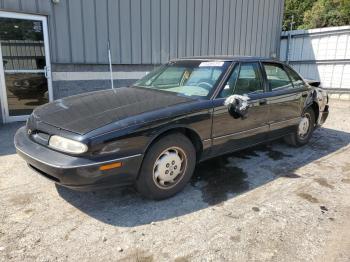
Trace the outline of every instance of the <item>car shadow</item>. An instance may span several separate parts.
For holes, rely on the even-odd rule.
[[[254,189],[280,177],[284,177],[287,184],[289,179],[297,179],[301,177],[293,172],[299,168],[328,155],[350,144],[350,133],[324,128],[316,130],[308,145],[298,148],[289,147],[282,141],[277,141],[206,161],[198,165],[190,183],[182,192],[172,198],[160,201],[143,200],[133,188],[112,189],[93,192],[80,192],[57,186],[57,191],[62,198],[83,212],[96,219],[108,224],[125,227],[131,227],[169,219],[177,219],[181,216],[215,205],[222,205],[225,201],[243,193]]]

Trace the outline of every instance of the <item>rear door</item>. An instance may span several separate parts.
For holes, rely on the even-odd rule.
[[[268,123],[269,119],[268,114],[268,106],[266,102],[266,86],[263,79],[259,62],[247,62],[239,64],[236,64],[230,76],[223,89],[213,101],[214,108],[213,111],[213,125],[212,129],[213,145],[213,155],[221,154],[250,146],[266,139],[268,130]],[[246,119],[234,119],[229,113],[227,108],[224,104],[226,98],[233,94],[246,95],[250,98],[249,102],[250,108]]]
[[[294,85],[284,66],[279,63],[267,62],[263,62],[262,66],[264,70],[264,76],[268,84],[267,101],[269,108],[269,112],[270,138],[282,136],[289,132],[293,131],[295,126],[299,123],[302,107],[302,101],[307,94],[304,85],[295,83]]]

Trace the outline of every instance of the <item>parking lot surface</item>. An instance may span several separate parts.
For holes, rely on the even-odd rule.
[[[30,170],[24,161],[17,156],[13,144],[13,136],[17,128],[23,124],[0,125],[0,261],[204,261],[350,261],[350,101],[331,101],[330,117],[323,128],[317,130],[308,145],[301,148],[292,148],[278,141],[204,162],[198,166],[190,184],[178,195],[170,199],[158,202],[143,199],[131,188],[115,189],[93,192],[77,192],[57,186]]]

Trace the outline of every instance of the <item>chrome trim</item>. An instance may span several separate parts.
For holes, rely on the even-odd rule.
[[[299,121],[301,117],[298,117],[294,118],[286,120],[278,121],[278,122],[276,121],[270,122],[267,124],[271,125],[275,125],[287,122],[298,121]]]
[[[119,158],[111,160],[93,163],[80,165],[64,166],[60,166],[54,165],[50,163],[44,161],[30,155],[17,147],[17,145],[15,145],[16,150],[17,150],[23,154],[36,161],[54,168],[67,169],[77,168],[93,166],[99,165],[106,164],[113,162],[121,161],[132,158],[142,156],[142,154],[138,154],[130,156]]]
[[[268,127],[268,125],[264,125],[264,126],[259,127],[243,131],[238,132],[225,135],[213,138],[213,140],[221,139],[227,137],[233,136],[246,133],[253,131],[253,130],[264,129],[267,127]],[[267,131],[269,131],[268,129]]]
[[[251,129],[234,133],[229,134],[213,138],[213,140],[216,140],[221,139],[227,137],[233,136],[250,132],[255,130],[264,129],[267,127],[280,124],[282,123],[295,121],[300,119],[302,117],[296,117],[298,118],[294,118],[287,120],[280,121],[278,122],[270,122],[266,124],[266,125]],[[271,131],[269,127],[267,131],[268,132],[270,132]]]

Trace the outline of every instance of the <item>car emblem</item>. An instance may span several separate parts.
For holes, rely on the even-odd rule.
[[[29,128],[27,132],[29,136],[30,135],[32,134],[32,130],[30,129]]]

